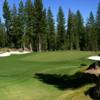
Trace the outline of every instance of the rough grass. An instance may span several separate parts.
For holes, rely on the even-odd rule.
[[[82,67],[80,67],[80,64],[84,63],[88,65],[90,63],[87,59],[87,57],[91,55],[95,55],[95,53],[93,52],[89,52],[71,51],[62,51],[64,52],[58,51],[60,52],[53,52],[39,53],[35,53],[31,54],[14,56],[15,55],[5,58],[0,58],[0,100],[80,100],[79,97],[82,100],[91,100],[90,97],[85,95],[84,92],[89,89],[92,85],[86,85],[82,87],[75,89],[67,89],[61,90],[55,86],[53,85],[48,84],[36,78],[35,79],[35,74],[38,73],[48,74],[67,75],[72,75],[79,71],[85,69]]]

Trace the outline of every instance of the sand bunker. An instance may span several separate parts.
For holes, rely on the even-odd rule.
[[[11,52],[0,53],[0,57],[6,57],[12,55],[18,55],[32,53],[29,51],[25,51],[21,52],[17,51],[9,51]]]

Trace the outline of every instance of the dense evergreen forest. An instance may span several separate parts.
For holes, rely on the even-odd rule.
[[[78,9],[76,13],[74,13],[72,12],[70,8],[68,14],[68,18],[69,19],[65,19],[65,16],[62,7],[59,7],[58,13],[57,16],[57,20],[55,21],[53,16],[51,8],[45,9],[43,6],[42,0],[34,0],[34,2],[31,0],[27,0],[24,4],[22,0],[20,0],[18,9],[14,3],[13,6],[14,7],[10,7],[8,2],[9,1],[5,0],[3,6],[3,12],[4,24],[0,19],[0,47],[2,48],[6,47],[11,48],[17,48],[15,49],[23,48],[23,49],[27,48],[34,51],[40,51],[38,52],[45,51],[65,50],[89,50],[93,51],[100,50],[100,7],[100,3],[99,3],[97,8],[97,12],[95,16],[93,15],[92,11],[91,11],[87,21],[85,24],[84,21],[82,14]]]

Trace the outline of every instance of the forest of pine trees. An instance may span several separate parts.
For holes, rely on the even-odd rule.
[[[22,48],[23,50],[26,48],[27,48],[33,51],[40,51],[38,52],[45,51],[65,50],[89,50],[93,51],[100,50],[100,2],[98,5],[96,16],[93,15],[92,10],[90,13],[87,22],[85,23],[82,15],[80,11],[78,9],[76,13],[74,13],[72,12],[70,8],[68,14],[68,18],[69,19],[65,19],[65,16],[62,7],[59,7],[58,13],[57,16],[57,20],[55,21],[53,16],[51,8],[45,9],[43,6],[42,0],[34,0],[34,2],[31,0],[26,0],[26,2],[24,4],[22,0],[20,0],[18,9],[14,3],[12,7],[10,7],[8,2],[9,1],[5,0],[3,6],[3,14],[4,22],[3,24],[0,18],[0,47],[3,48],[5,47],[10,48],[14,48],[18,49]]]

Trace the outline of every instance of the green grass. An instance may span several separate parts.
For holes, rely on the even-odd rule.
[[[64,52],[58,51],[60,52],[52,52],[40,53],[36,53],[24,55],[13,55],[9,57],[5,58],[0,58],[0,100],[80,100],[80,99],[77,98],[82,98],[81,100],[91,100],[89,96],[85,96],[84,91],[85,91],[90,87],[93,85],[87,85],[77,89],[69,89],[61,90],[53,85],[51,85],[41,81],[38,79],[34,77],[36,73],[55,74],[64,75],[64,74],[69,75],[71,75],[83,69],[80,65],[82,63],[88,64],[90,63],[87,59],[87,57],[91,55],[95,55],[95,53],[93,52],[89,52],[71,51],[62,51]]]

